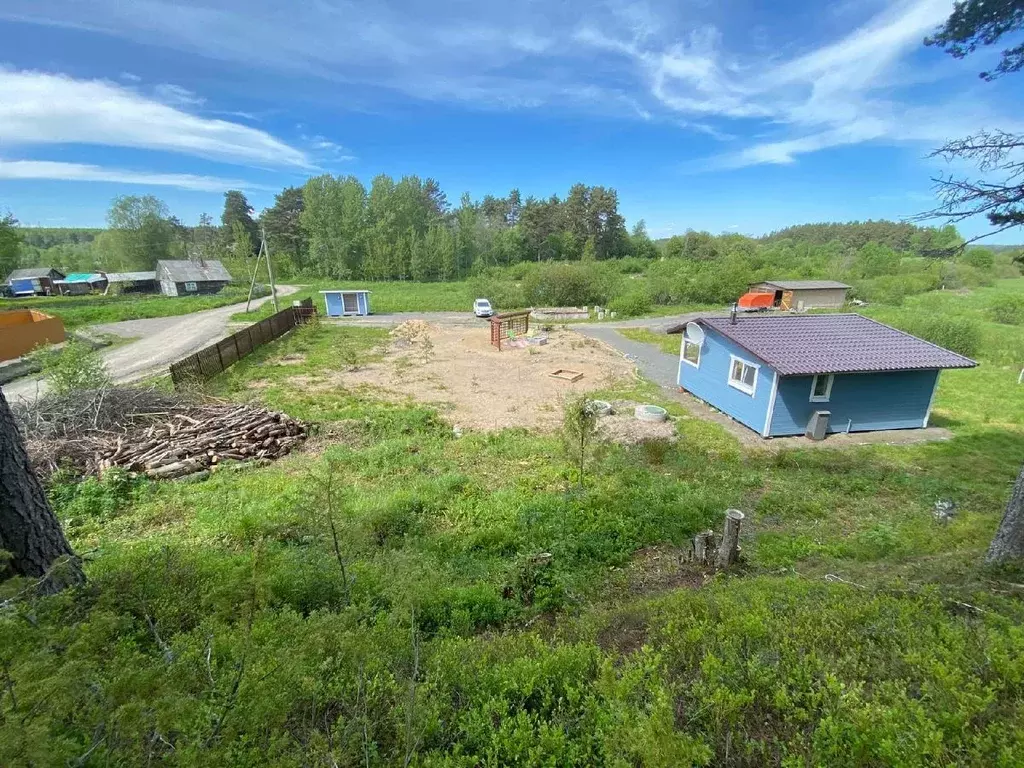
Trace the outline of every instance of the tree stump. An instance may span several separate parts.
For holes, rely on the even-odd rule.
[[[691,561],[699,565],[709,566],[713,564],[716,541],[716,533],[712,530],[708,530],[699,533],[693,537],[691,557]]]
[[[734,564],[738,561],[740,552],[739,541],[739,536],[741,524],[745,516],[742,512],[736,509],[726,510],[724,535],[718,551],[716,564],[718,568],[727,568]]]

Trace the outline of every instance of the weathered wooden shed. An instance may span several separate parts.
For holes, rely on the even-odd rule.
[[[370,295],[371,291],[363,289],[338,289],[319,292],[325,297],[325,312],[328,317],[357,316],[365,316],[371,314]]]
[[[15,270],[11,272],[6,281],[14,296],[49,295],[58,293],[54,282],[65,279],[65,274],[56,269],[47,267],[35,267]]]
[[[189,260],[162,260],[157,262],[156,278],[164,295],[175,296],[217,293],[226,285],[232,281],[231,275],[220,261],[214,260],[193,261]]]
[[[844,306],[850,286],[840,282],[829,280],[779,280],[777,281],[765,281],[750,285],[751,292],[768,293],[773,294],[772,306],[776,308],[798,310],[817,308],[840,308]]]
[[[108,283],[106,276],[101,273],[70,273],[62,280],[53,281],[61,295],[83,295],[106,290]]]
[[[122,294],[133,293],[149,293],[156,292],[157,288],[156,271],[140,272],[106,273],[108,288]]]

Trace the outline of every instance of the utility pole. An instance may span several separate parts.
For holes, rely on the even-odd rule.
[[[258,275],[260,260],[265,258],[271,290],[271,297],[275,312],[279,311],[276,289],[270,256],[265,233],[265,229],[261,224],[261,241],[260,248],[252,274],[250,287],[245,310],[248,314],[256,279]]]
[[[261,232],[261,250],[263,251],[266,262],[269,280],[270,281],[272,302],[274,307],[275,313],[279,311],[275,282],[272,270],[271,260],[264,226],[261,224],[260,230]]]

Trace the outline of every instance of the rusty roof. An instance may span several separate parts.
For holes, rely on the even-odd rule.
[[[734,322],[729,318],[701,318],[699,323],[718,332],[762,360],[783,375],[802,375],[958,368],[968,368],[978,365],[973,360],[894,328],[857,314],[830,314],[826,315],[740,316]]]

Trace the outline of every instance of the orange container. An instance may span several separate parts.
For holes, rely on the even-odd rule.
[[[66,338],[63,324],[60,319],[35,310],[25,309],[19,309],[8,311],[0,311],[0,361],[15,359],[24,355],[40,345],[63,342]]]

